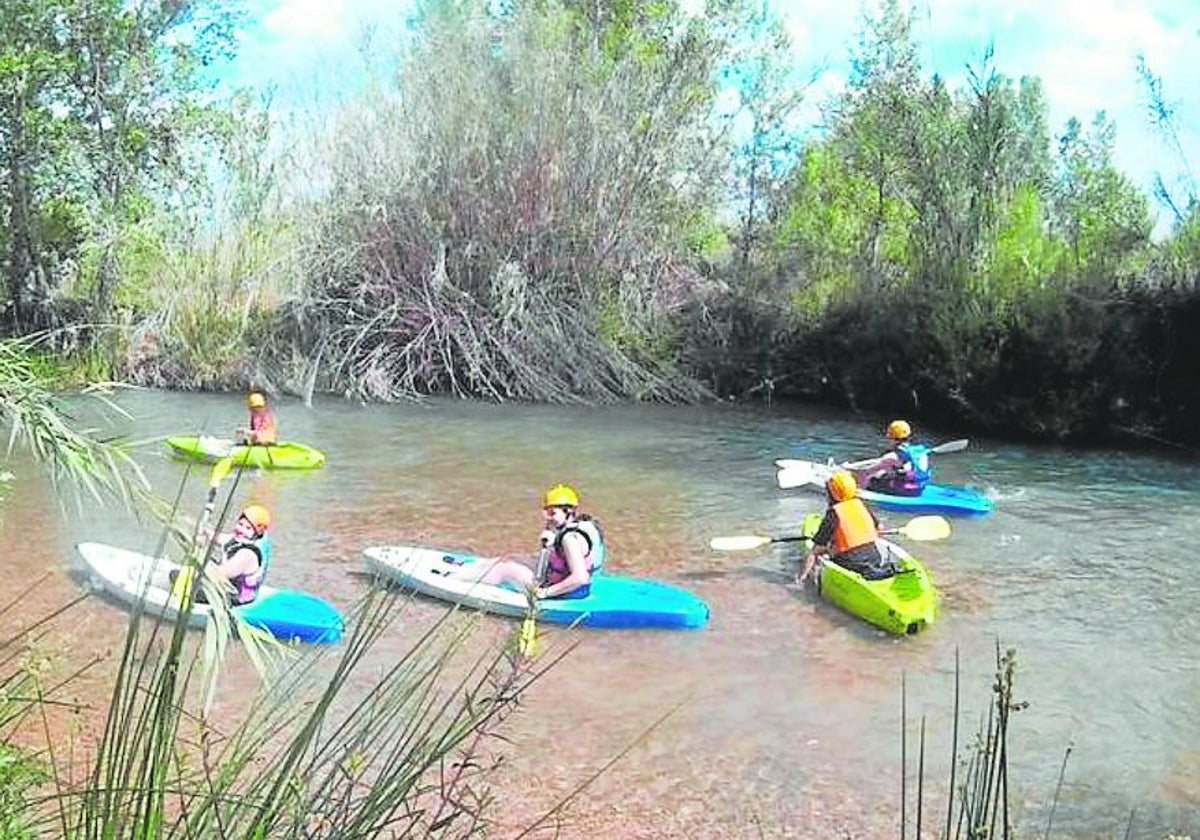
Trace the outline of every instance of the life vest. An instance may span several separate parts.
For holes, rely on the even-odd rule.
[[[897,446],[895,451],[900,459],[900,464],[878,482],[874,488],[884,492],[890,492],[913,495],[918,494],[932,481],[931,448],[923,444],[911,443],[902,443]]]
[[[837,515],[837,524],[831,540],[832,554],[836,557],[861,546],[874,543],[879,535],[873,518],[869,510],[861,499],[854,498],[833,504],[833,509]]]
[[[230,539],[223,547],[224,558],[229,559],[242,549],[248,549],[254,552],[259,560],[259,567],[255,572],[228,578],[235,590],[234,601],[235,605],[248,604],[254,600],[265,578],[270,562],[272,548],[269,536],[264,534],[264,536],[251,540]]]
[[[251,442],[259,444],[273,444],[278,442],[278,433],[277,422],[273,412],[269,408],[262,411],[251,413],[249,428],[252,434]]]
[[[563,538],[570,533],[579,533],[586,539],[589,547],[585,558],[588,564],[589,574],[594,575],[602,571],[606,556],[606,547],[604,537],[597,521],[589,515],[584,514],[557,531],[549,553],[544,585],[548,586],[559,582],[570,575],[570,569],[562,550]]]

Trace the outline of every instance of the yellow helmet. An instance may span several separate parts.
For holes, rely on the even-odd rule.
[[[266,398],[261,392],[253,392],[248,395],[246,401],[249,408],[262,408],[266,406]]]
[[[240,516],[245,518],[255,529],[260,536],[269,528],[271,521],[271,516],[266,507],[256,504],[252,504],[247,506],[241,511]]]
[[[857,496],[858,488],[855,478],[849,471],[839,470],[831,475],[825,485],[832,499],[839,502],[852,499]]]
[[[560,506],[575,507],[579,505],[580,499],[576,490],[568,485],[564,484],[557,484],[545,492],[543,499],[543,507],[556,507]]]
[[[897,441],[905,440],[911,437],[912,431],[910,424],[904,420],[894,420],[887,426],[887,436],[891,439]]]

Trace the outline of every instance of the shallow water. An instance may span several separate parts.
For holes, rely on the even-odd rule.
[[[710,601],[713,620],[698,632],[579,632],[583,643],[540,684],[508,729],[512,749],[498,779],[501,826],[524,825],[632,742],[638,743],[569,810],[558,837],[899,837],[901,678],[907,685],[910,821],[915,810],[916,739],[922,715],[928,730],[925,837],[943,823],[956,653],[962,664],[964,739],[986,712],[997,644],[1018,649],[1017,697],[1030,703],[1012,719],[1010,774],[1022,837],[1042,834],[1065,751],[1072,748],[1054,823],[1054,837],[1123,836],[1133,808],[1132,837],[1160,837],[1168,830],[1200,832],[1200,666],[1194,545],[1200,534],[1200,467],[1151,455],[1038,448],[974,438],[969,451],[938,458],[937,480],[983,488],[997,503],[993,516],[955,523],[949,541],[908,545],[925,560],[944,597],[941,621],[920,637],[893,640],[788,585],[795,547],[784,545],[743,554],[713,554],[706,545],[712,535],[795,532],[802,514],[823,506],[818,493],[775,488],[773,458],[865,457],[879,449],[876,424],[806,407],[738,408],[499,406],[453,401],[366,407],[326,398],[309,408],[287,400],[278,408],[284,437],[325,448],[328,465],[312,473],[252,472],[237,490],[238,502],[252,497],[275,510],[273,584],[314,591],[347,608],[366,588],[357,549],[370,543],[419,542],[491,553],[530,550],[540,528],[539,492],[559,480],[575,484],[610,536],[612,572],[651,576],[688,587]],[[6,603],[45,568],[52,577],[18,605],[29,616],[79,590],[82,579],[72,544],[93,539],[152,552],[159,536],[152,522],[70,497],[55,505],[53,488],[18,459],[0,536],[9,568],[0,599]],[[138,458],[159,493],[177,493],[186,465],[165,455],[158,438],[178,433],[226,434],[244,418],[237,396],[130,392],[117,400],[133,417],[80,415],[144,443]],[[68,660],[82,662],[119,644],[124,613],[97,597],[54,630]],[[442,609],[423,600],[396,629],[395,653]],[[184,487],[183,506],[203,504],[205,475],[195,469]],[[71,690],[86,700],[103,703],[103,679],[89,674]],[[253,690],[253,675],[234,668],[231,696]],[[680,709],[639,741],[642,732],[677,703]],[[947,429],[927,431],[934,442],[962,436]]]

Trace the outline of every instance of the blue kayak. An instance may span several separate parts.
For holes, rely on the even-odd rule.
[[[687,590],[657,581],[600,573],[592,577],[589,595],[581,598],[551,598],[538,601],[538,618],[543,621],[597,628],[659,628],[678,629],[703,627],[709,616],[709,608],[705,601]],[[524,617],[528,611],[528,601],[524,592],[501,586],[480,583],[456,576],[456,572],[466,566],[492,560],[464,553],[417,546],[390,545],[370,547],[363,550],[366,564],[371,571],[402,586],[445,601],[513,617]]]
[[[177,621],[184,615],[178,595],[172,592],[170,574],[182,567],[171,561],[100,543],[85,542],[77,545],[78,552],[87,564],[93,580],[108,594],[126,603],[135,604],[139,602],[148,614],[161,616],[166,620]],[[321,644],[337,642],[343,636],[344,624],[341,613],[327,602],[311,594],[295,590],[277,589],[263,585],[253,603],[234,607],[230,610],[241,622],[266,631],[279,640]],[[204,628],[212,614],[212,608],[206,603],[195,603],[187,614],[189,627]]]
[[[880,508],[918,514],[937,514],[960,517],[979,517],[989,514],[993,509],[993,503],[987,496],[969,488],[936,484],[929,484],[917,495],[901,495],[862,489],[858,494],[860,498]],[[778,485],[785,489],[802,486],[811,486],[815,489],[821,489],[838,466],[793,459],[780,459],[775,462],[779,470],[777,476]]]
[[[945,485],[929,484],[918,495],[897,495],[868,490],[859,490],[859,497],[881,508],[918,514],[937,514],[962,517],[977,517],[986,515],[993,510],[993,502],[984,495],[968,488]]]
[[[295,590],[268,590],[265,594],[261,594],[250,604],[234,607],[231,611],[248,624],[265,630],[278,639],[318,644],[334,643],[342,637],[344,630],[344,623],[340,612],[326,601],[312,594]]]

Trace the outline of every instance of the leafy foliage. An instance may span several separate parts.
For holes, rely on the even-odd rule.
[[[115,0],[14,0],[0,5],[0,159],[7,177],[0,179],[0,215],[9,221],[0,263],[8,294],[7,322],[12,330],[45,328],[78,317],[52,298],[64,280],[76,280],[83,251],[91,253],[86,309],[91,317],[106,318],[119,278],[117,255],[127,227],[140,225],[156,206],[167,206],[166,190],[204,182],[186,154],[192,140],[218,135],[205,67],[230,52],[237,18],[233,4],[162,0],[130,4]]]

